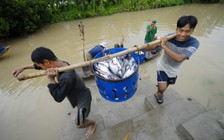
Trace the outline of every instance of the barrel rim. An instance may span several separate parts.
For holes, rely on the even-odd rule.
[[[111,79],[107,79],[97,74],[96,73],[94,67],[94,65],[91,65],[91,67],[94,73],[94,76],[98,78],[107,82],[121,82],[121,81],[130,79],[131,77],[137,73],[138,73],[139,67],[139,62],[136,61],[138,60],[135,60],[137,64],[137,68],[135,72],[129,76],[125,78],[115,80]],[[105,51],[108,51],[114,49],[121,49],[123,51],[128,49],[126,48],[110,48]],[[132,53],[128,53],[132,55],[132,57],[133,57]],[[99,53],[94,57],[95,58]],[[100,53],[102,53],[101,51]]]
[[[111,79],[107,79],[95,73],[95,70],[94,72],[94,76],[98,78],[107,82],[120,82],[121,81],[130,79],[131,77],[137,73],[138,73],[139,68],[139,64],[135,72],[129,76],[125,78],[115,80]]]

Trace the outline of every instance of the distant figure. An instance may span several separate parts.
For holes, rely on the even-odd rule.
[[[161,104],[163,103],[163,98],[165,90],[167,89],[170,84],[175,84],[178,75],[180,71],[180,67],[182,63],[186,60],[190,60],[188,59],[195,53],[199,46],[199,41],[195,38],[191,36],[198,22],[197,18],[195,16],[189,15],[191,16],[183,16],[179,18],[177,22],[176,33],[176,37],[172,39],[168,40],[167,41],[167,37],[161,37],[161,47],[163,48],[164,52],[160,58],[157,65],[157,77],[158,87],[157,85],[158,90],[157,91],[154,95],[158,103]]]
[[[47,86],[51,95],[54,99],[57,102],[61,102],[66,98],[68,99],[70,103],[73,108],[77,108],[76,121],[76,127],[79,128],[88,128],[86,135],[88,136],[94,133],[94,132],[96,128],[96,122],[88,119],[87,118],[89,115],[91,107],[91,100],[92,102],[91,92],[88,87],[87,88],[82,78],[77,74],[75,70],[70,70],[63,72],[58,72],[58,68],[70,65],[68,63],[57,58],[53,52],[49,49],[44,47],[40,47],[35,49],[32,53],[31,58],[34,64],[29,65],[18,68],[13,71],[13,76],[16,76],[23,71],[27,69],[41,69],[46,70],[47,74],[48,81],[48,85]]]
[[[152,42],[154,40],[156,40],[156,36],[154,35],[157,33],[157,29],[156,22],[157,24],[156,20],[152,20],[150,25],[147,26],[147,27],[144,43],[146,44]],[[149,51],[146,50],[145,58],[148,59],[152,58],[152,56],[158,52],[157,50],[153,50]]]
[[[156,32],[157,34],[156,20],[152,20],[150,25],[147,26],[147,28],[145,38],[145,43],[148,43],[154,40],[155,36]]]
[[[7,52],[9,50],[10,46],[11,45],[5,46],[7,47],[3,47],[1,44],[0,47],[0,56],[1,56]]]
[[[3,52],[5,49],[1,44],[0,47],[0,52]]]
[[[90,50],[89,50],[87,54],[86,52],[86,60],[88,61],[93,59],[98,53],[102,52],[103,55],[105,52],[106,46],[106,42],[102,42],[98,45],[97,45]],[[88,66],[87,66],[89,70],[90,74],[89,72],[90,76],[94,75],[90,65]]]
[[[100,43],[99,45],[97,45],[94,47],[89,51],[88,52],[86,55],[86,57],[87,61],[91,60],[100,52],[104,53],[106,46],[106,42],[104,42]]]
[[[123,44],[116,43],[115,45],[114,43],[114,48],[123,48]]]

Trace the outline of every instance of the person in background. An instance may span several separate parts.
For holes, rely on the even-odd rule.
[[[150,25],[147,26],[147,28],[145,38],[145,43],[144,41],[145,44],[150,42],[154,40],[155,36],[155,35],[157,32],[156,20],[152,20]]]
[[[86,55],[86,57],[87,61],[91,60],[100,52],[104,53],[103,52],[105,51],[106,47],[106,42],[104,42],[100,43],[101,44],[94,46],[91,50],[90,49]]]
[[[14,70],[12,74],[16,77],[18,74],[27,69],[41,69],[46,70],[47,74],[48,82],[47,88],[48,87],[50,93],[56,102],[61,102],[67,97],[70,103],[73,108],[77,108],[76,122],[77,128],[88,128],[87,135],[88,136],[94,133],[95,129],[96,129],[96,125],[95,121],[87,119],[88,116],[90,112],[91,104],[92,99],[90,90],[86,86],[84,82],[81,77],[77,74],[75,70],[70,70],[63,72],[58,72],[58,68],[70,65],[68,63],[57,58],[53,52],[49,49],[44,47],[40,47],[35,49],[32,53],[31,58],[34,64],[29,65],[18,68]]]
[[[156,38],[155,34],[157,33],[157,29],[156,22],[157,24],[156,20],[152,20],[150,25],[147,26],[146,33],[144,41],[145,44],[149,43],[156,39]],[[157,52],[156,48],[155,50],[147,50],[146,48],[145,52],[146,50],[145,54],[145,58],[148,59],[152,58],[153,55],[157,53]]]
[[[0,47],[0,52],[3,52],[5,49],[1,44]]]
[[[162,104],[164,100],[163,99],[164,93],[170,84],[175,84],[178,75],[180,71],[180,68],[183,62],[191,57],[199,47],[199,42],[196,38],[191,36],[198,22],[197,18],[194,16],[190,15],[188,16],[183,16],[179,18],[177,22],[176,33],[176,37],[172,39],[168,40],[167,41],[167,37],[161,37],[161,47],[162,47],[164,51],[158,62],[157,67],[157,83],[158,81],[157,89],[158,89],[156,93],[154,94],[155,98],[158,103],[158,104]]]
[[[90,50],[86,53],[86,60],[88,61],[93,59],[98,53],[102,52],[104,55],[106,48],[106,42],[101,42],[100,44],[95,46]],[[89,69],[89,74],[90,76],[94,75],[90,65],[85,68]]]
[[[124,47],[123,44],[116,43],[115,45],[114,43],[114,48],[123,48]]]

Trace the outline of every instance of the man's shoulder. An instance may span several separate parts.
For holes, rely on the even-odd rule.
[[[147,27],[151,27],[151,24],[148,24]]]
[[[180,42],[178,41],[174,38],[173,38],[167,41],[179,47],[181,47],[185,48],[191,46],[198,48],[199,46],[199,42],[195,37],[191,36],[190,35],[189,39],[183,42]]]
[[[104,48],[100,45],[96,45],[93,49],[92,47],[92,50],[98,50]]]
[[[77,77],[77,72],[76,74],[75,70],[70,70],[68,71],[59,73],[59,79],[63,79],[64,78],[68,79],[72,79]]]
[[[157,26],[155,26],[154,30],[157,31]]]
[[[190,36],[189,41],[192,41],[199,42],[197,38],[192,36]]]
[[[101,45],[96,45],[95,48],[97,47],[101,47]]]
[[[190,36],[190,38],[188,40],[189,46],[199,47],[199,40],[196,38],[192,36]]]

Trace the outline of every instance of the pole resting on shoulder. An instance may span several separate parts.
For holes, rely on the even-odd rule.
[[[95,63],[103,61],[116,57],[131,53],[131,52],[135,52],[141,50],[142,50],[148,47],[161,43],[161,40],[156,40],[154,41],[153,41],[147,44],[145,44],[139,47],[133,47],[123,51],[113,54],[108,55],[95,59],[92,60],[79,63],[67,66],[58,68],[58,71],[61,72],[78,68],[88,66]],[[38,77],[46,75],[46,71],[40,71],[35,73],[24,75],[18,75],[17,78],[19,81],[29,79]],[[168,41],[169,40],[176,37],[176,34],[172,34],[172,35],[167,36]]]

